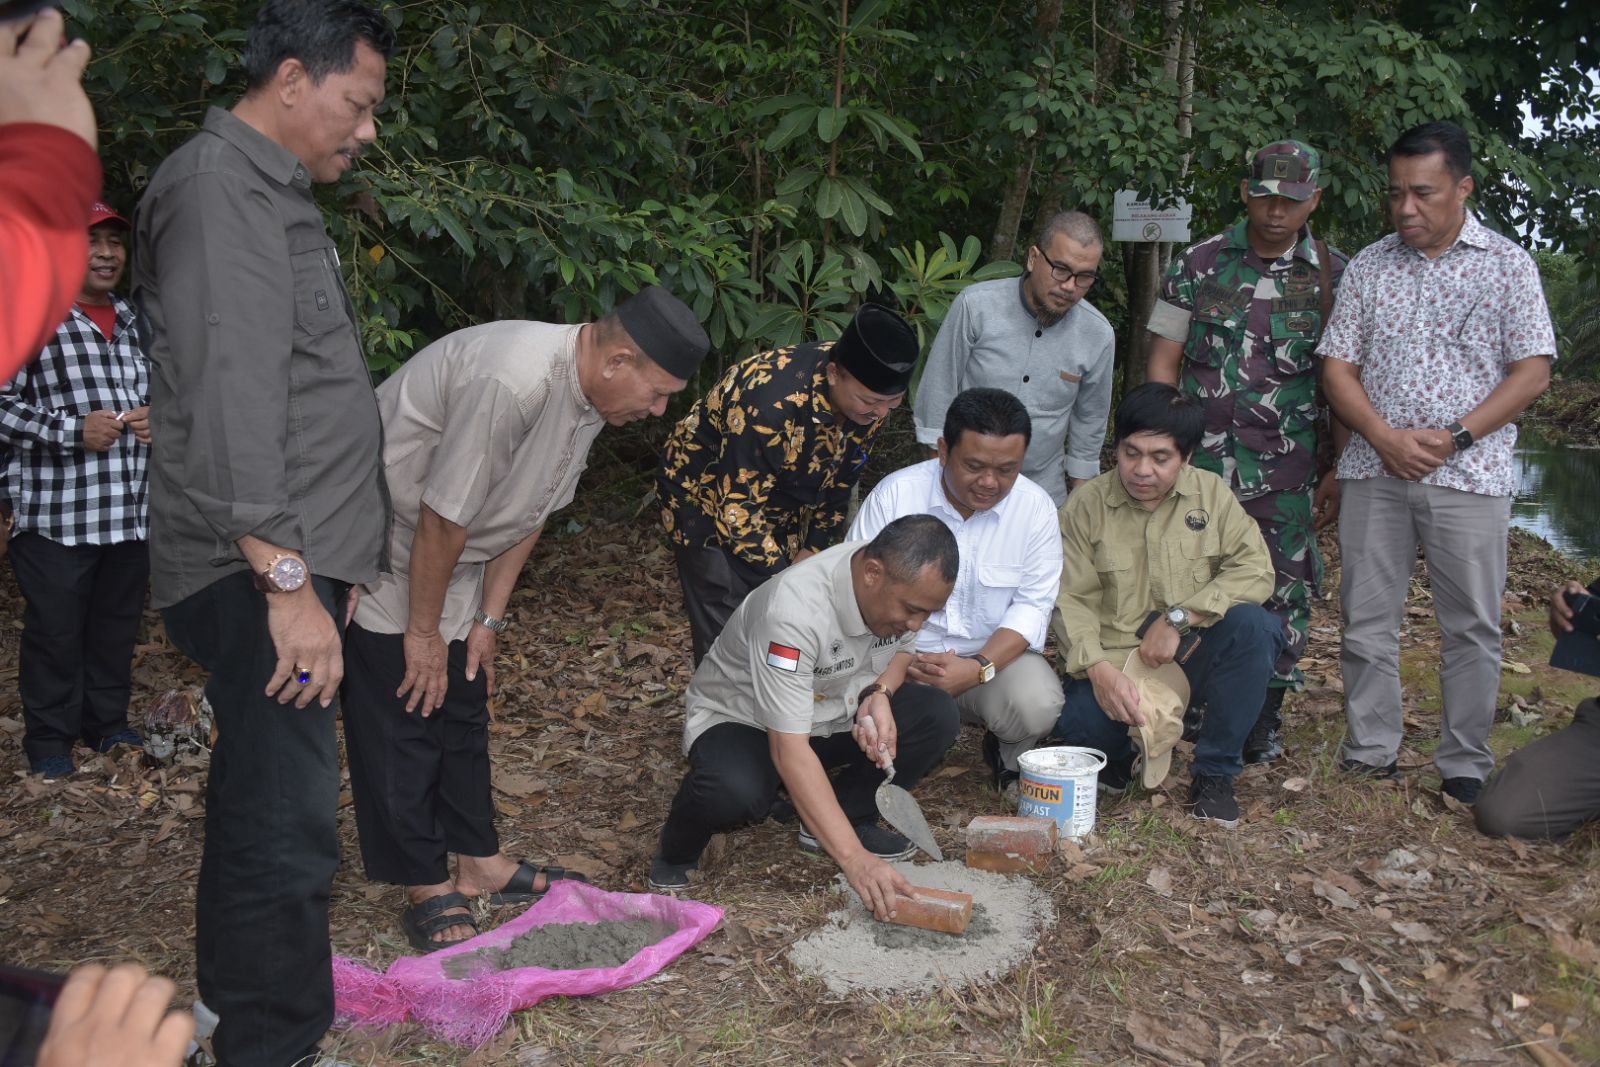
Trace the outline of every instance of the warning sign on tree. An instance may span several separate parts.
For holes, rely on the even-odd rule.
[[[1115,193],[1112,239],[1125,242],[1190,242],[1190,225],[1193,207],[1185,200],[1179,199],[1169,206],[1158,209],[1152,207],[1150,201],[1137,199],[1136,190],[1122,190]]]

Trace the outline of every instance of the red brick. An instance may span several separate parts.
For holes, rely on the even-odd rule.
[[[1042,870],[1052,859],[1050,855],[1026,856],[1020,854],[969,848],[965,854],[965,862],[968,867],[1006,874],[1021,872],[1036,872]]]
[[[890,921],[894,923],[954,934],[962,934],[970,923],[973,907],[973,897],[968,894],[913,885],[913,897],[898,896],[895,902],[895,914]]]
[[[1015,855],[1029,860],[1039,857],[1048,857],[1057,850],[1059,830],[1054,820],[1045,818],[1023,817],[980,816],[973,819],[967,829],[967,846],[969,851]]]

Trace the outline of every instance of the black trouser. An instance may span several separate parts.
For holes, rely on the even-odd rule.
[[[689,546],[673,546],[686,614],[691,626],[694,662],[698,667],[733,613],[748,594],[764,582],[768,576],[754,571],[722,548]]]
[[[409,886],[438,884],[449,880],[449,852],[482,858],[498,853],[488,754],[487,675],[480,669],[474,681],[465,680],[466,641],[454,641],[448,645],[447,690],[443,704],[428,717],[404,710],[408,698],[394,696],[405,674],[403,635],[374,633],[352,624],[346,633],[345,680],[341,696],[354,804],[364,865],[369,879]]]
[[[340,781],[334,707],[281,705],[264,691],[278,659],[267,625],[266,596],[255,589],[249,571],[228,575],[163,612],[173,644],[211,673],[205,690],[219,729],[207,783],[204,848],[196,897],[197,978],[201,997],[220,1019],[213,1041],[220,1067],[285,1067],[313,1054],[334,1016],[328,909],[331,883],[339,861],[336,819]],[[337,624],[342,624],[346,585],[315,576],[312,587]]]
[[[19,654],[18,686],[25,713],[24,749],[30,761],[70,754],[77,739],[94,748],[105,738],[127,729],[132,655],[141,621],[149,569],[146,541],[130,541],[107,545],[65,545],[36,533],[22,532],[11,539],[11,552],[18,585],[25,599]]]
[[[769,735],[761,728],[735,723],[720,723],[702,733],[689,751],[690,768],[675,797],[661,835],[659,858],[674,865],[694,864],[712,835],[762,821],[770,810],[782,780],[770,756]],[[959,730],[959,713],[953,699],[941,690],[908,682],[890,700],[898,733],[895,784],[912,789],[938,762],[954,742]],[[811,743],[825,770],[841,769],[833,777],[834,792],[844,813],[853,825],[877,820],[875,793],[885,776],[861,750],[848,730],[825,737],[813,737]]]

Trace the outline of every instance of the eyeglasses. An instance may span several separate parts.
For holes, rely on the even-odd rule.
[[[1079,271],[1067,263],[1054,261],[1037,244],[1034,248],[1048,266],[1053,279],[1058,282],[1072,281],[1076,286],[1087,289],[1100,280],[1101,276],[1096,271]]]

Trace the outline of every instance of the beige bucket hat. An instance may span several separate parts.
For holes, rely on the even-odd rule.
[[[1187,677],[1179,665],[1173,661],[1153,668],[1145,665],[1136,647],[1130,653],[1122,671],[1139,687],[1140,712],[1146,723],[1141,727],[1128,726],[1130,737],[1141,754],[1141,780],[1146,789],[1156,789],[1169,774],[1173,749],[1183,733],[1183,716],[1190,699],[1190,688]]]

